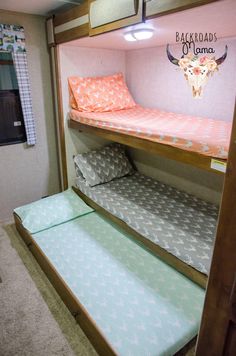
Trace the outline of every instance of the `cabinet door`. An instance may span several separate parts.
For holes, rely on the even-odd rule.
[[[170,13],[176,12],[205,4],[216,1],[219,1],[217,0],[146,0],[145,3],[145,17],[146,19],[160,16]]]
[[[90,21],[89,26],[89,35],[92,36],[107,32],[139,23],[143,21],[143,0],[89,0],[89,17]]]
[[[236,111],[235,109],[233,126],[228,160],[226,172],[222,199],[212,262],[207,289],[201,325],[198,340],[196,352],[196,356],[203,356],[201,355],[214,356],[222,355],[232,356],[236,356],[236,182]]]

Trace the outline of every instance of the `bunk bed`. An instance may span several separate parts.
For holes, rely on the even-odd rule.
[[[221,120],[216,120],[205,118],[179,114],[156,109],[147,109],[138,105],[129,109],[110,112],[83,112],[73,109],[70,112],[69,127],[76,129],[82,132],[86,132],[100,136],[106,139],[118,142],[132,147],[141,149],[192,165],[214,172],[225,172],[231,130],[232,124]]]
[[[234,308],[235,276],[235,258],[234,254],[235,248],[235,240],[234,236],[235,228],[235,166],[236,118],[234,114],[234,124],[229,153],[229,157],[217,159],[210,156],[142,138],[133,136],[126,132],[113,131],[109,128],[98,127],[84,123],[79,118],[69,120],[69,126],[77,130],[97,135],[109,140],[119,142],[129,146],[160,154],[168,158],[187,163],[214,172],[225,170],[227,158],[227,166],[222,203],[220,211],[211,271],[209,277],[206,300],[197,348],[196,355],[201,355],[208,352],[223,353],[223,349],[227,352],[234,354],[235,346],[233,335],[235,334],[235,312]],[[61,70],[59,45],[98,33],[106,32],[142,22],[148,19],[209,3],[215,0],[200,1],[196,0],[186,0],[184,5],[180,2],[162,1],[155,0],[147,2],[138,1],[139,9],[145,11],[140,15],[130,16],[117,20],[111,19],[93,30],[89,20],[90,4],[94,1],[84,1],[82,5],[76,7],[47,20],[48,32],[48,44],[50,48],[53,70],[54,82],[56,90],[55,100],[58,111],[58,127],[60,135],[60,155],[62,167],[62,180],[64,189],[68,187],[67,163],[66,150],[66,135],[65,118],[68,114],[63,111],[63,92],[61,79],[63,75]],[[116,218],[77,188],[78,193],[93,206],[112,220],[121,223],[120,219]],[[74,313],[86,330],[91,339],[96,342],[97,337],[92,337],[87,322],[88,317],[84,322],[84,315],[83,310],[74,308]],[[217,14],[229,12],[234,13],[234,9],[227,6],[226,2],[216,2],[218,9]],[[16,217],[16,223],[30,245],[34,244],[27,233],[21,225],[21,221]],[[39,253],[37,258],[44,269],[47,269],[47,260],[45,256]],[[71,297],[62,290],[60,294],[64,300]],[[51,279],[54,285],[58,286],[58,281],[53,275]],[[70,309],[76,304],[72,301]],[[228,105],[226,99],[224,105]],[[197,14],[196,18],[202,15]],[[142,2],[144,6],[139,6]],[[111,17],[115,17],[112,12]],[[59,281],[59,291],[61,281]],[[221,301],[219,309],[219,300]]]
[[[137,244],[130,235],[115,226],[88,206],[70,189],[62,193],[42,199],[31,204],[15,209],[14,214],[16,226],[21,236],[76,319],[80,324],[90,339],[99,354],[104,356],[113,355],[185,355],[188,349],[192,347],[199,327],[204,298],[204,292],[201,288],[167,265]]]

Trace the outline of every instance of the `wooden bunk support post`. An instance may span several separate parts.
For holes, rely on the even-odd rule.
[[[228,161],[219,218],[214,250],[206,296],[202,320],[197,347],[196,354],[198,356],[206,355],[211,356],[225,355],[232,356],[236,355],[236,102],[235,104],[234,117]]]

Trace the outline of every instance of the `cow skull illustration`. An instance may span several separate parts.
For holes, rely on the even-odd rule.
[[[225,46],[225,52],[223,56],[217,59],[206,56],[199,57],[199,56],[193,54],[189,54],[178,59],[172,56],[169,49],[169,43],[167,46],[167,55],[170,62],[174,64],[179,66],[181,70],[183,70],[185,78],[188,82],[192,89],[192,94],[194,98],[200,98],[202,95],[202,89],[206,84],[209,78],[209,76],[214,74],[214,72],[218,70],[218,66],[223,63],[227,55],[227,51],[229,47]]]

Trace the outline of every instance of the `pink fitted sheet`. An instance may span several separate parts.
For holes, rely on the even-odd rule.
[[[225,121],[179,114],[171,112],[166,112],[161,110],[144,108],[139,106],[130,109],[111,112],[94,113],[84,112],[80,112],[76,110],[71,110],[70,115],[71,119],[87,125],[121,133],[136,137],[180,148],[184,150],[191,151],[216,158],[227,159],[232,123],[226,122]]]

